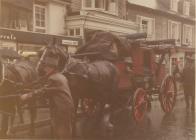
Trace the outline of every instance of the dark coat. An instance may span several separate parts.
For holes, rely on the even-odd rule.
[[[51,117],[52,124],[54,132],[54,137],[60,139],[71,138],[72,134],[72,126],[74,119],[74,106],[71,94],[66,77],[59,73],[55,73],[51,75],[50,75],[48,79],[49,83],[48,82],[48,86],[46,89],[46,94],[48,97],[50,101]]]
[[[182,76],[182,80],[185,92],[185,94],[194,94],[195,90],[195,68],[193,67],[186,67],[183,69]]]

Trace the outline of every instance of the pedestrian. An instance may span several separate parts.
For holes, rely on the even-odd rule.
[[[186,59],[186,63],[182,73],[182,80],[184,89],[184,93],[186,105],[186,108],[189,109],[190,105],[189,101],[191,97],[192,102],[191,107],[192,110],[194,110],[195,106],[195,63],[194,58],[190,57],[187,57]]]
[[[42,66],[44,73],[47,78],[46,87],[41,90],[38,90],[34,92],[22,95],[21,98],[24,101],[36,96],[44,94],[49,100],[51,116],[51,123],[53,130],[53,135],[55,139],[68,139],[68,140],[72,139],[72,131],[73,127],[72,126],[74,119],[74,106],[73,101],[66,77],[59,72],[57,67],[58,65],[58,57],[54,56],[47,56],[43,61],[43,66]]]

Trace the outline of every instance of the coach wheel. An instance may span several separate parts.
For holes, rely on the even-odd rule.
[[[135,119],[136,123],[139,123],[143,121],[145,114],[147,111],[148,102],[147,99],[147,95],[146,91],[143,88],[139,88],[135,91],[133,99],[133,113],[134,121]]]
[[[176,98],[177,89],[176,88],[176,84],[173,77],[171,76],[167,76],[163,81],[161,86],[160,91],[159,97],[161,105],[162,108],[165,113],[170,113],[173,109],[175,104]]]

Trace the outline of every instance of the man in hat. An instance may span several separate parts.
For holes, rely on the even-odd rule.
[[[58,57],[54,56],[50,57],[48,56],[43,60],[42,64],[42,68],[44,73],[47,77],[46,88],[43,89],[45,90],[36,90],[32,93],[25,94],[20,97],[23,101],[28,99],[34,96],[40,95],[41,92],[49,99],[51,116],[51,122],[54,134],[54,138],[59,139],[68,139],[70,140],[72,136],[72,126],[74,119],[74,106],[71,94],[66,77],[59,72],[57,67],[58,65]]]
[[[193,57],[186,57],[186,63],[182,73],[182,79],[184,90],[185,100],[187,109],[189,109],[190,105],[189,101],[190,99],[189,100],[190,96],[192,101],[191,108],[193,111],[195,107],[195,65],[194,61],[195,62]]]

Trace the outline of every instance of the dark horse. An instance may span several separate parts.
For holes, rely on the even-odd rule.
[[[99,108],[99,112],[96,116],[96,117],[99,121],[102,116],[103,118],[103,110],[106,104],[107,104],[112,107],[113,107],[118,104],[116,103],[117,98],[118,76],[118,72],[116,68],[111,62],[107,61],[99,61],[89,62],[81,60],[76,59],[72,57],[66,53],[59,47],[55,46],[57,47],[53,47],[47,48],[42,56],[42,60],[45,56],[50,55],[58,55],[59,57],[59,68],[62,72],[68,78],[69,84],[71,90],[75,105],[77,111],[78,103],[79,99],[86,99],[91,100],[93,104],[87,104],[95,107],[92,109]]]
[[[14,98],[16,97],[11,95],[18,95],[25,91],[23,90],[24,86],[32,82],[37,79],[37,76],[35,68],[30,62],[24,61],[19,61],[12,64],[4,63],[0,60],[0,94],[1,98],[0,103],[0,112],[2,115],[2,119],[0,123],[1,127],[0,136],[2,137],[6,137],[7,135],[9,120],[9,118],[14,116],[16,110],[16,106],[20,106],[19,103],[19,98]],[[35,120],[36,112],[34,108],[33,107],[29,107],[30,109],[31,123],[32,129],[34,128],[33,125],[34,124],[33,121]],[[33,101],[31,102],[29,102],[28,105],[31,106]]]

